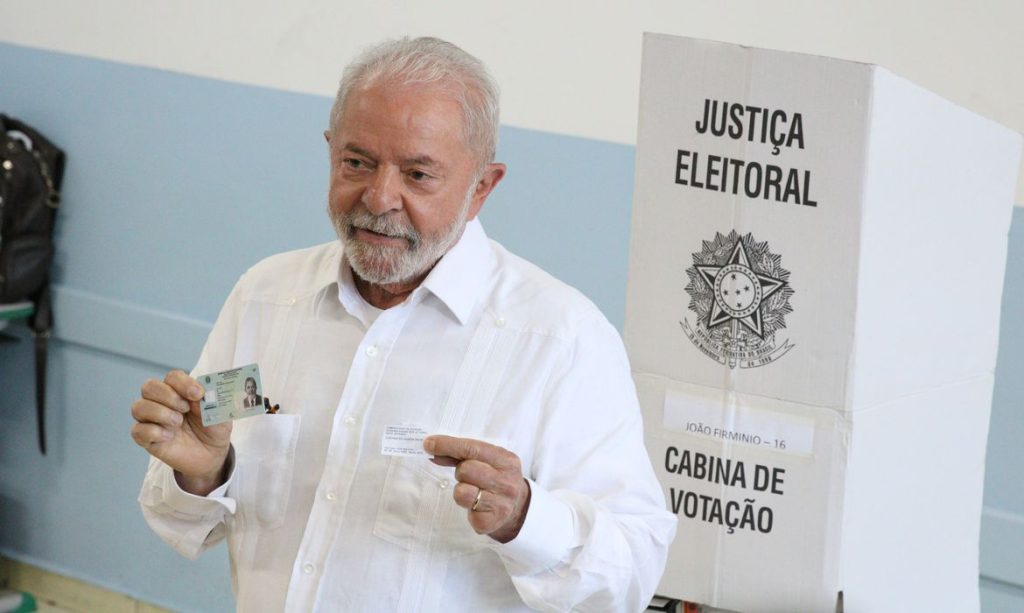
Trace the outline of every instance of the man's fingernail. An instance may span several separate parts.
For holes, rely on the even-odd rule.
[[[189,390],[189,394],[192,399],[197,400],[203,396],[203,392],[202,388],[196,385],[192,385]]]
[[[173,432],[166,430],[164,430],[162,434],[162,438],[166,441],[171,439],[173,436]]]
[[[423,447],[426,452],[430,453],[434,453],[435,444],[435,440],[431,437],[426,437],[423,442]]]

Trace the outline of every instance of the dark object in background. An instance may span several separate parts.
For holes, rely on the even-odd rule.
[[[60,197],[60,187],[63,175],[65,154],[37,131],[21,122],[0,113],[0,304],[27,300],[33,303],[35,309],[28,322],[35,338],[37,423],[40,451],[46,453],[45,421],[46,342],[52,326],[52,310],[50,290],[50,266],[54,255],[53,230]]]

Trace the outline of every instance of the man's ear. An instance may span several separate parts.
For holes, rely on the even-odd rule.
[[[330,131],[328,130],[324,130],[323,134],[326,142],[329,144],[330,142]]]
[[[506,174],[507,168],[505,164],[493,162],[487,164],[476,184],[468,216],[469,221],[475,218],[489,195]]]

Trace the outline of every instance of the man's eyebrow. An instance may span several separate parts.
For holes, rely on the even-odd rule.
[[[375,159],[375,157],[372,153],[353,143],[346,143],[342,148],[342,149],[368,158]]]
[[[426,154],[422,154],[402,159],[402,164],[405,166],[413,165],[429,167],[443,167],[443,164]],[[354,143],[346,143],[342,149],[370,159],[377,159],[374,154]]]
[[[427,155],[418,155],[413,157],[404,159],[403,162],[404,165],[412,165],[432,167],[439,167],[444,165]]]

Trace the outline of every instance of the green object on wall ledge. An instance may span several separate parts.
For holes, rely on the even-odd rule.
[[[25,301],[7,304],[0,304],[0,331],[6,326],[10,320],[26,318],[34,312],[34,307],[33,302]]]
[[[32,595],[24,592],[18,592],[7,590],[0,590],[0,613],[28,613],[37,611],[37,604]]]

